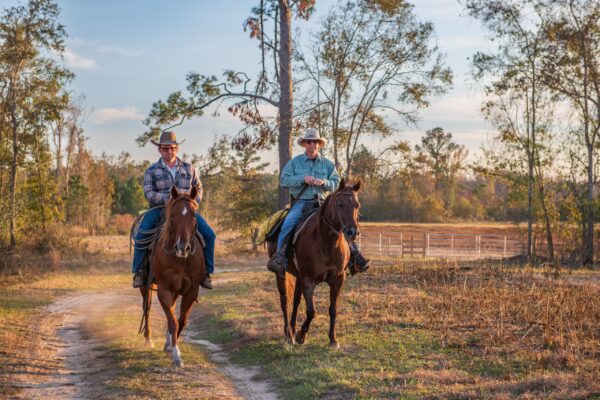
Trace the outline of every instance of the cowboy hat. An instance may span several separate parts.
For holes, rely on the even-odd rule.
[[[302,146],[302,142],[307,140],[314,141],[319,141],[321,142],[321,146],[325,146],[327,144],[327,140],[326,139],[321,137],[317,129],[313,128],[308,128],[303,136],[297,139],[297,143]]]
[[[176,136],[175,132],[171,131],[165,131],[161,133],[161,135],[158,142],[157,140],[151,139],[152,143],[157,146],[166,145],[178,145],[184,142],[185,140],[180,141],[182,142],[177,142]]]

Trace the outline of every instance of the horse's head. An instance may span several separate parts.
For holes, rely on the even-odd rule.
[[[358,217],[360,205],[358,200],[357,193],[360,189],[362,183],[359,179],[354,185],[346,184],[344,179],[342,179],[338,188],[328,199],[324,212],[327,212],[327,218],[335,229],[341,231],[348,241],[353,241],[359,233],[358,224]]]
[[[195,253],[195,249],[193,243],[193,238],[197,228],[196,215],[197,205],[196,201],[197,189],[194,185],[189,193],[185,192],[180,192],[173,186],[171,190],[171,198],[166,208],[166,219],[164,228],[165,238],[164,245],[166,250],[174,253],[177,257],[186,258],[190,255]]]

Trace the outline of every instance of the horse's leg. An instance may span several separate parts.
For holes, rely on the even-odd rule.
[[[316,284],[311,280],[303,280],[302,285],[302,292],[304,296],[306,303],[306,319],[303,324],[300,331],[296,333],[295,337],[298,344],[303,344],[311,322],[314,318],[315,312],[313,297]]]
[[[279,293],[280,297],[280,304],[283,316],[284,328],[283,326],[286,342],[291,343],[292,341],[288,319],[288,311],[287,307],[288,303],[286,281],[286,277],[280,277],[276,275],[276,280]]]
[[[144,323],[144,333],[146,347],[153,348],[155,347],[151,338],[149,318],[150,314],[148,310],[148,314],[145,318]],[[145,307],[146,302],[148,302],[148,308],[149,310],[152,299],[152,292],[147,290],[147,286],[141,286],[140,290],[143,300],[142,306],[144,314],[146,312]],[[146,298],[147,296],[148,294],[148,298]]]
[[[290,323],[291,333],[294,336],[296,332],[296,327],[297,313],[301,299],[302,293],[302,284],[301,280],[297,277],[295,284],[293,302],[293,306]]]
[[[196,299],[198,295],[199,287],[195,285],[195,289],[187,292],[182,298],[180,309],[179,326],[177,336],[178,340],[184,328],[187,324],[188,316],[191,311],[193,303]]]
[[[330,346],[337,348],[339,348],[339,344],[336,338],[335,327],[337,311],[337,301],[343,285],[344,281],[343,275],[333,282],[329,284],[330,288],[330,304],[329,308],[330,324],[329,332]]]
[[[165,352],[171,351],[172,365],[176,367],[182,367],[183,365],[180,355],[181,354],[177,344],[178,321],[175,316],[175,296],[169,291],[159,286],[158,291],[158,298],[167,318],[168,328],[166,332]]]

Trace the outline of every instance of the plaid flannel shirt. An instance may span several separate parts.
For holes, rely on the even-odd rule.
[[[289,188],[292,196],[296,199],[302,189],[305,176],[311,176],[315,178],[324,180],[324,185],[320,187],[316,186],[308,186],[301,195],[300,199],[313,199],[315,195],[324,198],[327,192],[332,192],[336,190],[339,184],[340,178],[332,161],[323,157],[319,154],[314,161],[308,158],[305,152],[296,156],[286,164],[281,174],[280,183],[282,187]]]
[[[169,171],[160,159],[149,167],[146,171],[144,177],[144,195],[148,201],[150,207],[164,205],[170,198],[170,193],[171,187],[175,185],[178,190],[183,191],[189,191],[193,185],[198,187],[198,194],[196,201],[199,203],[202,197],[202,185],[195,169],[190,163],[177,158],[177,165],[176,169],[175,180]]]

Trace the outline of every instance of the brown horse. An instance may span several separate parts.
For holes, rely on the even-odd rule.
[[[197,298],[200,284],[206,273],[204,254],[199,240],[196,234],[197,229],[196,216],[197,204],[195,200],[197,193],[197,187],[192,187],[190,193],[180,193],[174,186],[171,190],[171,198],[166,207],[166,219],[151,255],[151,264],[152,274],[157,286],[157,296],[167,318],[168,326],[164,348],[165,353],[171,353],[172,363],[175,367],[183,367],[180,350],[177,344],[180,335],[187,322],[193,303]],[[149,323],[146,315],[144,331],[147,343],[151,345]],[[176,299],[182,295],[179,320],[175,316]],[[148,291],[146,286],[140,289],[146,305]]]
[[[337,303],[345,278],[350,255],[349,241],[353,241],[358,234],[358,214],[360,205],[356,194],[360,190],[361,180],[353,185],[346,185],[342,178],[339,189],[328,196],[318,212],[307,223],[294,244],[293,253],[289,260],[289,266],[284,277],[276,276],[284,322],[284,334],[288,342],[301,344],[305,342],[309,327],[315,315],[315,309],[313,299],[314,290],[319,283],[326,282],[330,288],[330,301],[329,312],[330,322],[329,335],[330,345],[337,348],[339,344],[336,338],[335,325],[337,313]],[[306,318],[299,332],[296,332],[296,320],[298,307],[303,294],[306,302]],[[293,292],[293,307],[290,319],[288,322],[288,304]],[[270,242],[268,255],[272,256],[276,247]]]

